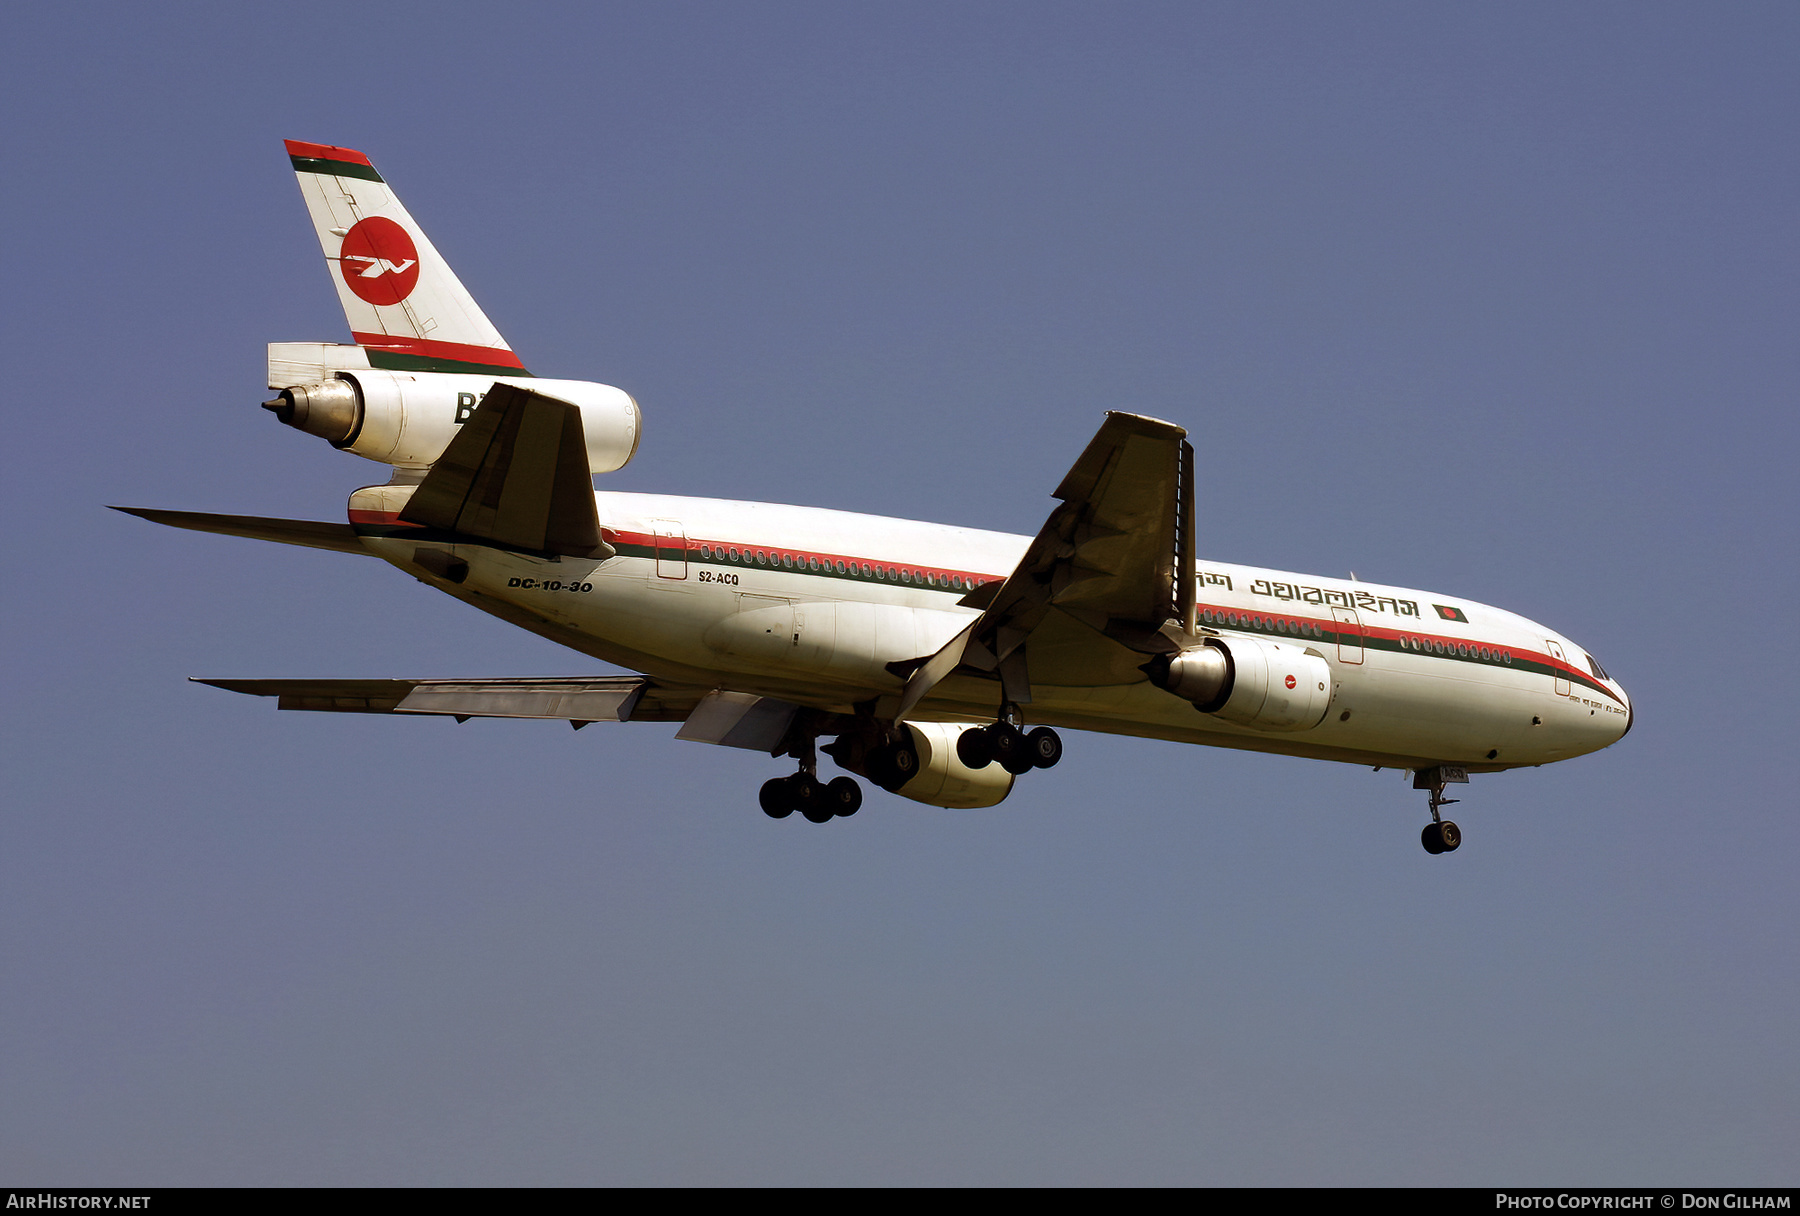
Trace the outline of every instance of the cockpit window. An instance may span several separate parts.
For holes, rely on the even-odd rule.
[[[1596,677],[1602,680],[1609,680],[1610,678],[1598,662],[1590,655],[1585,655],[1591,670]]]

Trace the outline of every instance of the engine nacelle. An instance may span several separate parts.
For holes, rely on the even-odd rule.
[[[969,724],[920,722],[906,724],[919,758],[919,771],[894,793],[928,805],[957,809],[991,807],[1001,802],[1011,791],[1014,777],[996,762],[982,769],[970,769],[957,756],[956,742],[964,732],[979,727]]]
[[[901,764],[893,738],[866,726],[846,731],[820,750],[831,756],[839,766],[868,778],[883,788],[924,804],[957,809],[996,806],[1012,789],[1013,776],[997,763],[980,770],[969,769],[958,757],[956,744],[961,735],[976,726],[928,722],[903,725],[912,755]]]
[[[622,390],[592,382],[425,372],[415,373],[357,369],[337,371],[335,378],[283,389],[276,398],[264,403],[281,421],[362,457],[396,466],[422,468],[434,462],[495,383],[511,384],[570,403],[580,408],[590,471],[596,474],[619,470],[633,457],[641,434],[641,414],[637,403]]]
[[[1204,645],[1170,656],[1161,656],[1145,668],[1154,684],[1193,703],[1198,710],[1258,730],[1291,731],[1310,729],[1322,721],[1331,701],[1331,670],[1324,659],[1294,645],[1250,637],[1209,637]]]

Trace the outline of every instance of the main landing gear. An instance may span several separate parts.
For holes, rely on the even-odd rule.
[[[1053,767],[1062,758],[1063,746],[1057,732],[1047,727],[1038,727],[1026,733],[1019,724],[1020,715],[1016,705],[1003,705],[1000,719],[992,725],[964,731],[958,739],[956,746],[958,757],[964,765],[972,769],[981,769],[997,761],[1009,774],[1020,775],[1032,769]]]
[[[862,802],[862,790],[852,777],[842,776],[823,783],[813,774],[802,771],[790,776],[772,779],[764,783],[759,792],[759,802],[765,813],[775,819],[785,818],[797,810],[810,822],[823,823],[835,817],[847,817],[856,813]]]
[[[1461,800],[1443,798],[1446,785],[1452,783],[1468,783],[1467,771],[1459,766],[1441,765],[1414,771],[1413,788],[1428,790],[1428,803],[1433,822],[1425,826],[1421,834],[1421,843],[1428,854],[1437,855],[1456,850],[1461,844],[1460,830],[1454,822],[1440,818],[1440,808]]]
[[[798,756],[800,768],[794,775],[765,781],[759,792],[759,802],[764,812],[773,819],[785,818],[797,810],[811,823],[824,823],[834,818],[854,815],[861,807],[863,795],[859,784],[852,777],[840,776],[827,782],[819,780],[816,774],[816,757],[813,738],[806,736],[791,754]],[[917,768],[917,755],[912,753],[913,770]]]

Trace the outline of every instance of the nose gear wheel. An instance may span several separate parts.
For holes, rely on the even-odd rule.
[[[1467,771],[1460,766],[1440,765],[1415,771],[1413,787],[1428,791],[1428,805],[1433,822],[1426,825],[1421,834],[1421,844],[1429,854],[1438,855],[1456,850],[1461,844],[1460,829],[1454,822],[1441,818],[1440,808],[1461,801],[1443,797],[1446,785],[1452,783],[1468,783]]]
[[[1421,834],[1421,842],[1425,850],[1433,855],[1454,851],[1461,843],[1460,830],[1453,821],[1442,820],[1425,826]]]

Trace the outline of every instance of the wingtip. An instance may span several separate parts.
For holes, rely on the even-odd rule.
[[[256,689],[254,685],[256,681],[237,680],[218,678],[188,677],[189,682],[195,683],[228,691],[250,695],[271,695],[270,693]]]

